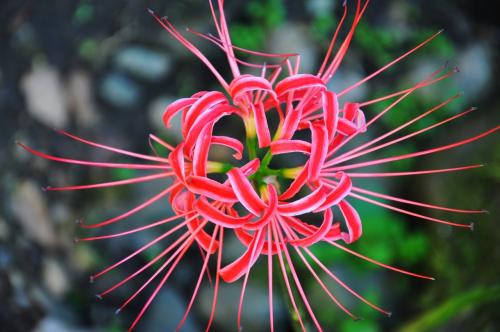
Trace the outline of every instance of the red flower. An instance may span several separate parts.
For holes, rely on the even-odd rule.
[[[333,78],[344,57],[368,2],[358,1],[353,21],[345,39],[341,42],[337,52],[333,52],[337,37],[347,15],[347,6],[321,66],[316,74],[299,74],[300,57],[296,54],[270,54],[246,50],[232,45],[223,11],[223,0],[218,0],[217,10],[209,1],[218,36],[193,33],[212,42],[226,54],[233,77],[230,82],[226,81],[205,56],[167,20],[150,13],[166,30],[204,63],[219,82],[227,95],[219,91],[204,91],[176,101],[167,107],[163,117],[166,128],[170,127],[170,119],[182,112],[183,141],[175,147],[150,134],[150,139],[170,150],[168,157],[142,155],[91,142],[63,132],[67,136],[86,144],[150,162],[145,164],[120,164],[83,161],[50,156],[21,145],[29,151],[46,159],[89,166],[151,170],[153,174],[114,182],[46,189],[51,190],[76,190],[123,185],[165,178],[173,179],[172,185],[136,207],[114,218],[93,225],[81,224],[85,228],[103,227],[128,217],[156,201],[168,198],[175,216],[120,233],[81,239],[87,241],[119,237],[176,221],[177,225],[126,257],[94,275],[92,279],[102,276],[180,229],[186,231],[149,263],[99,295],[104,296],[159,262],[164,262],[145,283],[121,306],[122,310],[156,278],[162,278],[130,327],[132,330],[194,242],[202,249],[203,265],[191,299],[179,327],[183,324],[194,302],[212,255],[216,255],[217,263],[212,313],[206,330],[210,329],[215,310],[220,279],[229,283],[243,278],[238,315],[239,326],[245,289],[252,266],[263,256],[267,256],[269,287],[270,331],[274,330],[273,321],[273,256],[277,257],[278,267],[285,283],[292,306],[303,329],[304,323],[296,302],[302,301],[314,325],[321,330],[290,256],[295,253],[332,301],[350,316],[355,317],[328,289],[308,261],[313,261],[338,284],[371,307],[385,314],[391,314],[367,300],[340,280],[308,248],[321,240],[365,260],[389,269],[419,278],[434,279],[380,263],[353,251],[341,243],[349,244],[361,238],[363,221],[347,199],[357,199],[417,218],[458,227],[472,228],[472,224],[460,224],[420,214],[382,202],[377,199],[457,213],[481,213],[485,211],[456,209],[409,200],[364,189],[354,184],[352,179],[403,176],[457,171],[475,168],[481,165],[407,172],[377,173],[352,172],[359,168],[440,152],[466,144],[497,131],[499,126],[465,140],[417,152],[375,160],[346,164],[346,162],[403,141],[470,113],[473,108],[407,135],[380,143],[411,124],[438,110],[458,96],[449,99],[396,128],[344,153],[339,152],[347,143],[367,130],[376,121],[394,108],[406,97],[421,88],[435,83],[452,75],[454,70],[442,74],[443,67],[407,89],[366,101],[348,102],[345,95],[425,45],[437,36],[439,32],[370,75],[339,92],[329,91],[326,84]],[[235,137],[213,135],[214,127],[220,119],[229,115],[240,117],[246,128],[246,146]],[[232,232],[247,248],[243,255],[230,264],[222,267],[223,241]],[[275,170],[268,166],[274,155],[299,152],[308,156],[304,166]],[[221,145],[234,151],[234,159],[241,160],[246,151],[247,163],[240,167],[208,159],[212,145]],[[235,51],[278,60],[279,64],[263,65],[244,62],[236,57]],[[365,120],[364,107],[385,100],[394,101],[381,112]],[[316,226],[305,221],[301,216],[312,213],[321,214],[321,224]],[[271,132],[267,117],[275,111],[280,119],[276,130]],[[241,66],[260,69],[260,75],[240,74]],[[296,132],[310,132],[310,141],[296,139]],[[210,176],[215,173],[225,174],[226,180],[220,183]],[[287,188],[280,186],[286,178],[293,180]],[[336,205],[342,216],[334,216],[332,209]],[[300,299],[294,297],[294,288],[298,291]],[[299,192],[308,192],[305,196],[298,198]],[[235,204],[240,204],[244,209],[237,209]]]

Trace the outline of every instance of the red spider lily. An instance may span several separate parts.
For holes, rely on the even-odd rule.
[[[399,103],[409,95],[422,88],[436,83],[452,75],[456,70],[445,72],[443,67],[406,89],[370,100],[353,102],[344,99],[348,93],[413,53],[438,36],[439,32],[363,79],[339,92],[328,91],[327,84],[341,64],[368,2],[357,1],[354,18],[346,35],[334,53],[339,33],[347,17],[347,5],[317,74],[299,74],[300,58],[297,54],[271,54],[247,50],[232,45],[223,11],[223,0],[217,0],[217,7],[209,0],[217,36],[187,30],[213,43],[225,53],[233,77],[227,82],[206,57],[167,20],[149,12],[169,33],[203,62],[219,82],[226,94],[219,91],[203,91],[175,101],[166,108],[162,121],[168,129],[174,115],[181,113],[183,141],[174,147],[151,134],[150,139],[170,151],[166,157],[139,154],[88,141],[65,132],[60,133],[85,144],[143,160],[150,163],[105,163],[62,158],[44,154],[21,144],[28,151],[46,159],[88,166],[150,170],[155,173],[120,181],[55,188],[50,186],[46,190],[77,190],[117,186],[169,178],[173,184],[149,199],[119,216],[91,225],[82,223],[83,228],[97,228],[121,221],[157,201],[168,198],[175,215],[143,226],[118,233],[80,239],[78,241],[90,241],[120,237],[170,223],[177,224],[131,254],[92,276],[92,280],[101,277],[160,241],[181,231],[176,240],[151,261],[113,286],[98,295],[102,297],[149,269],[157,262],[163,262],[145,283],[125,301],[119,310],[123,309],[153,281],[161,279],[129,329],[133,329],[188,250],[195,244],[201,249],[203,264],[191,298],[179,327],[185,322],[205,275],[210,276],[208,265],[212,255],[216,255],[216,270],[212,311],[206,330],[210,330],[214,316],[221,279],[229,284],[243,278],[237,321],[239,328],[245,290],[252,266],[263,256],[267,256],[269,297],[270,330],[274,331],[273,306],[273,273],[275,256],[294,311],[302,328],[306,330],[304,320],[298,308],[301,301],[316,328],[322,331],[292,260],[292,252],[297,256],[332,301],[350,316],[356,318],[331,292],[311,265],[311,260],[340,286],[371,307],[387,315],[391,314],[370,302],[344,283],[319,260],[309,248],[317,242],[323,241],[365,260],[388,269],[423,279],[433,278],[384,264],[354,251],[340,243],[350,244],[362,237],[362,219],[347,199],[357,199],[420,219],[463,228],[472,228],[472,224],[461,224],[413,212],[378,200],[394,202],[457,213],[477,214],[486,211],[457,209],[410,200],[364,189],[353,183],[356,178],[396,177],[459,171],[476,168],[483,165],[473,165],[450,168],[388,173],[362,173],[351,170],[436,153],[470,143],[498,130],[499,126],[464,140],[417,152],[355,163],[349,161],[408,139],[470,113],[474,107],[412,133],[380,143],[401,130],[440,109],[458,97],[454,96],[388,132],[346,152],[338,152],[350,141],[367,130],[375,122],[387,113],[396,109]],[[245,125],[247,146],[234,137],[214,135],[214,127],[224,116],[237,115]],[[226,266],[222,266],[223,242],[228,233],[233,233],[247,249],[240,257]],[[304,166],[277,170],[268,166],[274,155],[300,152],[308,157]],[[242,159],[245,151],[248,158],[247,163],[240,167],[208,159],[213,145],[220,145],[233,150],[235,159]],[[237,52],[277,60],[278,64],[256,64],[243,61],[236,56]],[[365,117],[365,107],[385,100],[394,101],[377,115]],[[320,214],[322,221],[318,226],[307,222],[301,217],[311,213]],[[275,111],[280,119],[277,128],[271,133],[268,116]],[[296,139],[296,132],[310,131],[310,141]],[[241,74],[241,67],[261,70],[259,75]],[[210,176],[215,173],[225,174],[226,180],[220,183]],[[281,182],[291,178],[291,184],[282,190]],[[335,217],[332,209],[337,206],[341,215]]]

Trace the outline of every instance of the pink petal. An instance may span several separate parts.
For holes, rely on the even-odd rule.
[[[244,148],[242,143],[238,140],[231,137],[225,136],[212,136],[211,143],[213,144],[222,145],[228,147],[232,149],[236,152],[233,156],[235,159],[239,160],[243,157],[242,156]]]
[[[259,231],[257,235],[253,239],[244,254],[230,264],[221,269],[219,273],[225,282],[231,283],[237,280],[246,273],[250,267],[254,265],[261,253],[265,242],[265,236],[260,233],[263,231]]]
[[[322,79],[316,76],[309,74],[297,74],[286,78],[281,81],[276,85],[275,90],[278,97],[293,91],[298,90],[309,89],[314,88],[318,88],[322,90],[326,90],[326,87]]]
[[[220,104],[228,104],[227,100],[224,94],[218,91],[213,91],[206,93],[192,105],[186,113],[185,118],[183,122],[183,134],[185,138],[189,130],[190,130],[194,123],[202,114]]]
[[[330,191],[327,195],[325,200],[321,206],[316,210],[316,212],[324,210],[336,205],[341,201],[351,192],[352,186],[352,182],[350,178],[346,173],[342,172],[337,172],[336,177],[340,179],[336,187]]]
[[[206,176],[207,173],[206,170],[208,158],[208,154],[210,149],[210,144],[207,144],[207,142],[211,142],[212,138],[213,123],[207,126],[203,129],[196,142],[193,154],[193,171],[194,175],[201,176]]]
[[[170,122],[173,117],[180,111],[181,111],[190,106],[196,101],[196,98],[183,98],[175,101],[169,105],[167,107],[163,115],[162,119],[164,124],[167,128],[171,128],[171,126]]]
[[[348,232],[342,232],[342,238],[344,242],[349,244],[357,240],[362,234],[362,225],[361,220],[357,212],[350,204],[343,200],[338,205],[345,219],[347,228],[348,228]]]
[[[326,196],[324,192],[324,188],[322,183],[317,189],[310,194],[300,199],[290,203],[283,203],[278,205],[278,212],[283,215],[288,216],[292,216],[304,214],[312,211],[322,204]]]
[[[187,133],[185,140],[185,152],[187,155],[191,155],[193,147],[202,130],[207,126],[217,121],[222,117],[233,113],[236,109],[235,107],[228,105],[217,105],[219,106],[206,110],[205,112],[195,119],[193,124]]]
[[[322,93],[322,101],[324,110],[324,114],[325,124],[327,129],[329,142],[331,142],[333,139],[337,129],[339,106],[338,100],[336,94],[330,91],[326,91]]]
[[[307,154],[311,154],[311,143],[305,141],[299,140],[291,140],[286,139],[282,140],[278,140],[271,142],[270,150],[273,155],[298,152]]]
[[[332,225],[333,221],[333,214],[331,209],[327,209],[324,213],[323,221],[321,225],[315,232],[308,236],[301,239],[291,240],[288,242],[292,245],[297,246],[304,246],[302,247],[310,246],[315,243],[321,240],[326,236],[330,229]]]
[[[205,196],[212,199],[223,202],[229,203],[233,203],[238,201],[238,199],[234,193],[230,186],[223,185],[216,181],[205,177],[192,176],[187,178],[186,179],[186,183],[189,189],[194,193]]]
[[[255,76],[249,75],[242,75],[232,81],[229,88],[229,92],[233,100],[237,102],[243,98],[246,93],[258,90],[262,90],[267,92],[272,95],[273,99],[277,100],[276,94],[273,90],[270,82],[266,79],[262,77]]]
[[[253,107],[254,118],[255,122],[256,130],[259,146],[259,148],[263,148],[269,146],[271,142],[271,139],[269,130],[267,120],[262,102],[255,106],[257,107]]]
[[[276,212],[277,208],[278,200],[277,193],[273,185],[268,184],[267,188],[269,193],[269,202],[263,214],[259,219],[254,222],[250,222],[244,225],[245,230],[256,230],[261,228],[268,224]]]
[[[250,214],[244,217],[236,217],[230,216],[218,210],[203,197],[201,197],[195,204],[195,208],[198,213],[206,219],[213,223],[221,226],[227,228],[234,228],[241,227],[254,217]]]
[[[311,136],[311,153],[309,161],[308,174],[308,179],[313,182],[318,179],[325,160],[327,156],[328,144],[328,136],[326,127],[319,122],[315,122],[310,124]]]
[[[255,191],[251,183],[239,168],[232,168],[227,174],[227,175],[235,194],[238,198],[241,204],[249,211],[255,215],[259,215],[262,210],[266,207],[264,203]]]

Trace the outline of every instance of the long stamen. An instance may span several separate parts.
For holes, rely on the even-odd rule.
[[[358,318],[349,311],[330,291],[314,270],[310,264],[309,264],[300,250],[298,246],[292,246],[295,250],[306,267],[311,273],[320,286],[337,306],[352,318],[356,320]],[[293,239],[298,239],[298,237],[292,229],[285,224],[282,224],[283,229],[287,236]]]
[[[129,151],[94,142],[77,136],[61,130],[58,130],[59,133],[82,143],[99,148],[121,154],[141,159],[165,163],[169,164],[169,160],[166,158],[157,157],[143,154],[136,153]]]
[[[162,191],[139,205],[131,209],[124,213],[117,216],[96,224],[81,224],[81,227],[86,228],[97,228],[105,226],[116,222],[126,218],[144,209],[167,195],[171,191],[180,185],[179,184],[175,184]]]
[[[213,246],[220,226],[216,225],[213,232],[210,242],[208,251],[206,256],[196,285],[191,298],[184,315],[177,327],[176,331],[179,331],[184,324],[187,318],[195,299],[204,276],[206,269],[207,269]]]
[[[289,281],[287,272],[282,255],[281,250],[278,250],[278,259],[285,285],[288,292],[291,303],[300,325],[303,331],[306,331],[305,327],[303,323],[301,315],[296,304],[295,298]],[[275,224],[275,219],[270,222],[273,233],[273,236],[278,246],[279,247],[283,247],[286,245],[279,240]]]
[[[350,86],[337,94],[340,97],[344,95],[363,84],[387,69],[400,61],[414,52],[427,44],[443,32],[445,30],[440,30],[434,34],[430,37],[410,50],[400,56],[366,77]]]
[[[155,279],[158,274],[168,265],[170,260],[176,257],[176,258],[172,265],[163,278],[157,286],[131,325],[128,331],[132,331],[150,305],[153,300],[156,296],[159,291],[163,286],[175,269],[182,258],[190,247],[194,240],[195,235],[208,223],[205,221],[193,232],[185,244],[179,248],[149,280],[145,283],[119,308],[122,309],[146,287],[151,281]]]
[[[347,161],[367,154],[390,146],[418,135],[452,121],[468,114],[475,110],[475,108],[471,108],[468,110],[460,113],[439,122],[419,130],[412,133],[390,141],[386,143],[373,147],[345,157],[339,157],[337,161],[335,162],[332,160],[333,165]]]
[[[425,150],[417,152],[405,154],[397,156],[378,159],[375,160],[348,165],[335,167],[330,170],[336,170],[336,171],[353,169],[363,167],[370,166],[402,160],[421,156],[435,153],[447,150],[467,144],[474,141],[478,140],[495,132],[500,129],[500,125],[489,130],[475,136],[449,144],[438,147]]]
[[[138,169],[170,169],[170,166],[166,165],[152,164],[139,164],[117,163],[108,163],[96,162],[80,160],[64,158],[59,157],[46,154],[39,151],[33,149],[19,142],[17,142],[18,145],[27,151],[42,158],[55,161],[66,163],[95,167],[112,168]]]
[[[167,172],[165,173],[161,173],[155,174],[139,177],[128,179],[101,183],[85,185],[81,185],[61,187],[54,187],[48,186],[43,189],[50,191],[80,190],[111,187],[136,183],[139,183],[158,179],[172,176],[175,173],[171,172]]]
[[[389,195],[383,194],[368,190],[356,187],[352,187],[352,190],[361,193],[388,200],[390,200],[412,205],[424,207],[432,209],[445,211],[459,213],[474,214],[487,213],[487,210],[472,210],[458,209],[441,206],[424,203],[411,200],[404,199],[397,197]]]
[[[363,302],[372,308],[386,315],[387,316],[391,316],[391,312],[382,309],[376,305],[372,303],[363,297],[352,289],[342,281],[323,264],[308,248],[302,248],[312,260],[327,274],[335,281],[346,290]]]
[[[435,278],[433,277],[428,276],[415,273],[411,272],[398,268],[385,264],[368,257],[363,255],[348,248],[334,241],[326,240],[329,244],[333,245],[355,256],[371,263],[385,268],[397,272],[418,278],[430,280],[435,280]]]
[[[461,94],[458,94],[431,108],[425,112],[414,118],[406,122],[394,129],[382,135],[343,154],[335,158],[335,159],[339,160],[352,155],[361,150],[365,149],[374,144],[396,133],[414,123],[431,114],[436,111],[440,110],[440,109],[461,96]]]
[[[456,223],[441,219],[431,217],[420,214],[386,204],[351,192],[349,195],[350,196],[369,203],[392,210],[397,212],[415,217],[426,220],[432,221],[438,223],[445,224],[451,226],[463,228],[468,228],[472,230],[474,225],[473,223],[465,224]]]
[[[418,171],[398,172],[385,172],[367,173],[363,172],[363,173],[358,172],[354,173],[347,173],[350,178],[366,178],[389,177],[407,176],[420,175],[433,174],[460,171],[478,168],[485,166],[482,164],[475,164],[477,165],[472,165],[452,168],[448,168],[427,170]],[[321,175],[326,176],[335,176],[338,172],[322,172]]]
[[[216,276],[214,292],[212,305],[210,317],[206,328],[206,332],[209,332],[211,326],[215,315],[215,313],[217,302],[218,293],[220,280],[220,275],[219,273],[221,269],[221,268],[223,245],[224,228],[223,227],[220,229],[219,242],[219,249],[217,261]]]
[[[147,243],[135,251],[131,254],[123,258],[117,262],[111,265],[90,277],[90,281],[92,282],[96,279],[107,273],[136,256],[160,241],[174,233],[183,227],[188,223],[188,219],[186,221],[174,227],[148,243]],[[192,216],[191,220],[195,218]]]

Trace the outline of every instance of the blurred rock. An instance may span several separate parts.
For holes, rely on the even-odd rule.
[[[11,207],[14,214],[20,223],[23,230],[27,237],[33,240],[43,247],[54,247],[57,243],[56,235],[48,216],[46,204],[41,194],[41,188],[31,181],[23,181],[18,184],[13,193],[11,199]]]
[[[149,309],[146,313],[140,324],[140,331],[157,332],[166,332],[175,331],[185,312],[186,308],[188,302],[180,297],[178,293],[168,287],[164,287],[161,292],[159,292],[154,301],[154,305],[151,305]],[[185,332],[194,332],[201,331],[193,319],[193,313],[191,312],[183,326],[182,331]]]
[[[477,43],[470,46],[464,50],[459,52],[458,65],[460,73],[457,77],[459,81],[459,86],[470,96],[488,92],[486,90],[489,88],[492,76],[493,70],[491,51],[486,46],[479,43]]]
[[[365,77],[360,67],[358,71],[354,70],[355,66],[351,63],[349,63],[342,67],[342,66],[338,69],[332,79],[328,82],[327,86],[330,91],[339,92],[345,89],[359,81]],[[368,87],[369,83],[358,86],[347,94],[342,98],[340,106],[342,107],[343,102],[348,101],[357,101],[364,100],[367,96],[369,91]]]
[[[257,287],[250,283],[247,286],[243,306],[242,321],[241,323],[243,331],[264,331],[269,330],[269,318],[268,295],[267,289]],[[220,285],[214,322],[216,326],[223,326],[225,331],[237,331],[237,320],[238,306],[241,290],[241,283],[237,282],[232,284],[221,283]],[[199,309],[203,316],[208,319],[211,313],[213,300],[213,288],[209,287],[202,287],[200,292]],[[285,309],[280,298],[273,296],[274,320],[275,330],[280,331],[284,330],[285,315]]]
[[[290,22],[280,26],[271,33],[268,45],[271,53],[298,53],[301,57],[299,73],[311,73],[317,71],[317,51],[316,44],[311,39],[309,35],[310,29],[306,26],[298,23]]]
[[[142,101],[142,88],[135,82],[123,74],[111,73],[105,76],[100,85],[100,94],[105,101],[116,107],[128,109],[135,107]]]
[[[79,328],[71,325],[63,321],[56,317],[49,316],[41,320],[32,332],[66,332],[70,331],[75,332],[96,332],[101,330],[95,329],[91,329]]]
[[[333,5],[334,7],[335,2],[330,0],[310,0],[306,2],[306,6],[309,12],[313,15],[319,17],[326,15],[330,15],[331,12],[332,14]]]
[[[181,123],[181,114],[179,113],[172,119],[171,123],[172,127],[170,128],[166,128],[163,123],[162,118],[164,112],[167,106],[175,100],[175,98],[166,96],[161,96],[149,102],[148,109],[148,118],[152,128],[158,133],[165,133],[170,136],[175,138],[178,140],[182,140]]]
[[[56,69],[46,64],[36,64],[32,70],[21,79],[21,88],[26,99],[28,111],[33,117],[48,126],[62,128],[66,126],[68,122],[68,112],[64,86]]]
[[[3,218],[0,217],[0,240],[7,240],[9,236],[10,232],[9,228],[6,222]]]
[[[150,81],[157,81],[166,77],[171,69],[171,60],[168,54],[160,52],[141,46],[130,46],[125,48],[124,48],[117,53],[114,60],[116,66],[121,69],[136,77]]]
[[[45,286],[51,295],[57,298],[61,298],[67,291],[69,287],[69,282],[66,273],[63,268],[59,262],[53,259],[49,258],[43,262],[43,273],[42,271],[43,278],[43,282]]]
[[[80,70],[76,70],[69,75],[69,92],[68,92],[72,108],[75,112],[76,120],[79,126],[88,127],[94,126],[99,120],[99,116],[94,98],[94,95],[92,85],[93,83],[91,78],[87,72]]]

